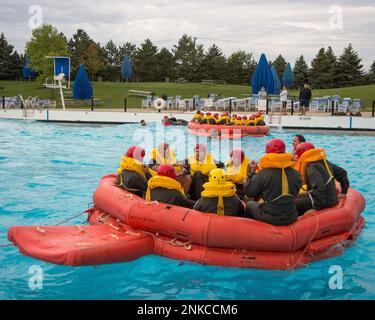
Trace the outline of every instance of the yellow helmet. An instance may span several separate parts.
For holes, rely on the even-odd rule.
[[[218,168],[210,171],[209,178],[209,182],[220,185],[224,185],[226,182],[226,174],[224,170],[222,169],[218,169]]]

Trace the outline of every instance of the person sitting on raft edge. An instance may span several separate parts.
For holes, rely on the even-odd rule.
[[[219,215],[234,216],[244,217],[244,205],[236,194],[236,188],[234,184],[226,180],[225,170],[221,169],[212,169],[209,174],[209,181],[203,185],[203,190],[201,194],[201,198],[195,203],[194,209],[201,212],[210,213],[215,213]]]
[[[302,178],[303,190],[296,199],[296,204],[299,215],[302,215],[310,209],[319,210],[334,206],[338,203],[338,199],[346,196],[348,190],[350,185],[346,170],[327,161],[324,149],[316,149],[312,143],[304,142],[297,145],[296,152],[297,162],[295,167],[300,173]],[[339,182],[341,189],[341,194],[337,196],[335,179]]]
[[[260,160],[258,166],[253,160],[250,165],[250,171],[245,186],[246,194],[248,198],[253,198],[247,204],[245,216],[249,218],[262,221],[277,226],[285,226],[293,223],[298,219],[298,215],[295,202],[295,199],[299,192],[302,184],[300,175],[298,171],[294,169],[295,163],[293,159],[293,155],[289,153],[285,153],[285,143],[279,139],[273,139],[266,144],[266,154]],[[259,202],[253,201],[258,199],[261,198]]]
[[[210,113],[212,112],[207,112],[205,116],[204,115],[200,123],[203,124],[207,124],[216,125],[216,121],[215,117]]]
[[[233,149],[230,153],[230,159],[226,165],[226,179],[231,182],[235,184],[237,190],[237,194],[242,201],[245,195],[244,186],[246,181],[250,163],[250,158],[246,157],[244,151],[241,149]]]
[[[181,165],[185,166],[186,170],[186,174],[191,176],[192,180],[191,182],[191,186],[189,191],[190,199],[197,200],[201,197],[202,187],[204,183],[208,182],[208,177],[211,170],[218,167],[223,169],[224,165],[222,162],[215,161],[211,153],[207,152],[207,147],[203,144],[196,144],[194,150],[194,154],[188,156],[188,158],[182,161]]]
[[[142,147],[136,146],[132,146],[127,150],[120,163],[120,166],[118,170],[117,181],[118,186],[123,188],[133,193],[138,196],[143,197],[148,187],[147,181],[151,178],[151,174],[147,165],[143,164],[143,160],[145,156],[145,151]]]
[[[223,112],[219,118],[218,124],[221,125],[226,125],[230,124],[230,118],[228,112],[224,111],[226,112]]]
[[[176,180],[176,176],[175,171],[173,166],[167,164],[163,164],[158,167],[157,171],[157,175],[149,179],[148,184],[148,188],[145,196],[146,201],[155,201],[188,208],[192,209],[194,205],[194,201],[190,200],[186,197],[183,189],[181,184]]]

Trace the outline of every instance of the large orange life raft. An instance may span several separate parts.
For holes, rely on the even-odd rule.
[[[223,139],[233,139],[240,138],[246,136],[263,136],[269,133],[270,128],[267,126],[243,126],[233,125],[229,126],[223,125],[219,125],[201,124],[193,122],[188,122],[188,133],[199,136],[220,138]]]
[[[35,227],[12,227],[8,233],[9,240],[19,247],[21,253],[42,260],[59,264],[77,266],[129,261],[148,254],[156,254],[170,258],[220,266],[272,269],[291,269],[303,266],[309,262],[341,254],[344,248],[357,238],[364,224],[364,218],[360,216],[365,206],[365,200],[359,192],[350,189],[346,198],[341,200],[335,207],[307,214],[301,217],[291,226],[277,227],[258,221],[236,217],[229,217],[203,213],[193,210],[155,202],[148,202],[116,186],[116,176],[112,174],[104,176],[94,194],[94,208],[90,210],[88,221],[91,226]]]

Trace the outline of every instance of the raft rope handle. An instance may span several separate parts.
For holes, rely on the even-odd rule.
[[[44,235],[46,232],[46,231],[39,226],[36,226],[36,230]]]
[[[110,234],[104,235],[102,238],[102,240],[104,240],[108,238],[109,237],[111,237],[117,240],[121,239],[115,234],[113,233]]]
[[[301,255],[297,261],[289,270],[295,269],[298,265],[305,254],[306,251],[316,235],[317,231],[318,233],[319,223],[319,218],[316,212],[312,212],[309,214],[313,214],[315,216],[316,220],[316,227],[314,232],[311,238],[308,243],[303,250]]]
[[[83,233],[86,232],[81,226],[77,225],[74,226],[79,230],[79,231]]]
[[[155,201],[149,201],[151,202],[145,201],[144,204],[146,205],[150,205],[157,204],[155,205],[160,206],[160,203],[158,201],[154,200]]]
[[[154,233],[142,230],[140,230],[140,231],[153,237],[154,238],[158,238],[161,242],[173,245],[174,246],[180,247],[182,246],[187,250],[189,251],[192,250],[192,245],[191,241],[183,242],[182,242],[176,238],[174,238],[171,240],[164,240],[160,238],[159,239],[159,234],[158,232]]]

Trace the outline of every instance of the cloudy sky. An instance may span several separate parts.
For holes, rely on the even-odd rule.
[[[344,47],[351,42],[363,59],[363,64],[367,70],[375,59],[375,0],[348,0],[331,2],[322,0],[305,1],[293,0],[271,0],[267,1],[235,0],[122,0],[109,1],[99,0],[62,1],[48,0],[0,0],[0,32],[4,32],[8,40],[19,51],[24,51],[25,43],[31,36],[32,28],[36,23],[40,23],[41,15],[35,15],[35,6],[42,8],[42,22],[54,25],[69,38],[79,28],[85,29],[94,40],[102,44],[111,39],[120,44],[129,41],[138,45],[146,38],[150,38],[159,48],[163,47],[172,48],[184,32],[197,38],[197,43],[203,44],[206,48],[214,43],[218,45],[227,56],[234,51],[240,49],[254,53],[256,60],[263,51],[271,61],[280,53],[293,64],[297,56],[303,54],[309,63],[320,47],[331,45],[338,56]]]

